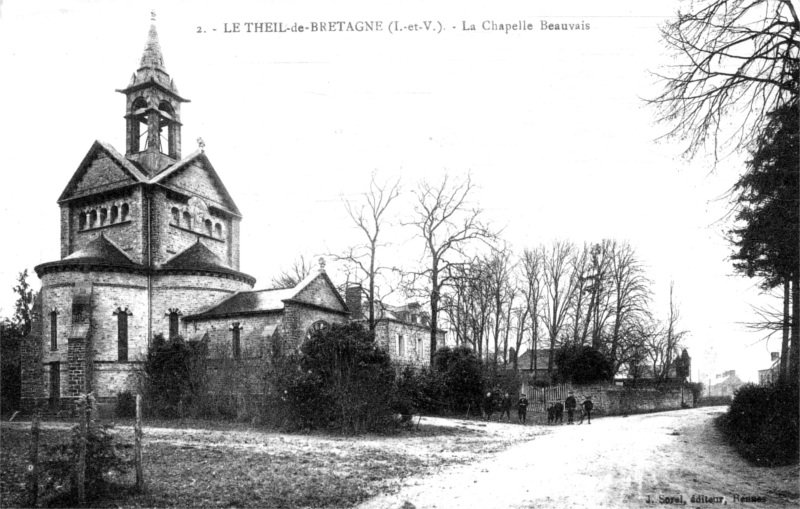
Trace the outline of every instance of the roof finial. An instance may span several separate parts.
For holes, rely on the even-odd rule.
[[[201,151],[204,151],[205,143],[201,137],[198,137],[197,140],[198,145]]]
[[[154,22],[156,21],[156,13],[154,9],[151,9],[151,21]]]
[[[324,272],[325,270],[325,259],[322,257],[320,257],[319,260],[319,270],[320,272]]]

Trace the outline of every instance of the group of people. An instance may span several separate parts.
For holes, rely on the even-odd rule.
[[[508,392],[499,397],[499,391],[491,391],[486,394],[483,405],[487,420],[491,420],[491,418],[496,409],[499,408],[501,413],[500,420],[502,420],[503,416],[507,416],[508,422],[510,422],[511,409],[514,405],[514,401]],[[516,402],[518,422],[524,425],[526,423],[528,402],[527,396],[522,392]]]
[[[567,424],[570,425],[574,424],[574,415],[578,405],[573,391],[569,391],[569,395],[565,400],[563,404],[559,401],[551,401],[547,409],[548,417],[548,424],[563,424],[563,413],[566,408],[567,414]],[[588,418],[588,424],[591,424],[591,413],[594,407],[591,396],[587,396],[580,406],[580,419],[579,424],[583,424],[584,418]]]
[[[510,422],[511,409],[515,404],[510,394],[506,392],[500,396],[500,392],[496,390],[487,392],[483,402],[483,406],[487,420],[491,420],[492,416],[496,410],[500,409],[500,422],[505,415],[509,423]],[[551,401],[547,409],[548,417],[548,424],[563,424],[563,415],[565,409],[567,413],[567,425],[575,424],[575,412],[578,407],[577,401],[572,390],[563,403],[559,401]],[[524,425],[526,421],[529,402],[525,394],[521,393],[516,401],[518,422]],[[591,413],[594,407],[591,396],[587,396],[580,406],[580,420],[578,424],[583,424],[584,418],[588,419],[588,424],[591,424]]]

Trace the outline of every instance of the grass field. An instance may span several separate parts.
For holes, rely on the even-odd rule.
[[[521,441],[533,439],[542,429],[530,426],[423,418],[420,426],[385,435],[344,437],[321,434],[282,434],[237,424],[205,422],[161,423],[145,427],[144,468],[147,490],[144,494],[133,493],[134,476],[132,472],[120,478],[111,478],[111,490],[89,505],[96,507],[349,507],[377,494],[395,490],[405,483],[432,474],[445,465],[471,462]],[[0,507],[20,506],[25,501],[25,473],[30,423],[1,423],[0,433]],[[71,422],[44,422],[40,442],[41,446],[66,441]],[[133,444],[133,432],[130,425],[117,425],[114,432],[120,442]],[[63,505],[64,493],[51,493],[41,496],[40,505]]]

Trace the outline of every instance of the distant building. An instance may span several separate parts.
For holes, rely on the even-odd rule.
[[[716,377],[715,383],[711,383],[707,389],[707,396],[733,396],[736,390],[745,383],[736,375],[735,369],[730,371],[726,371]]]
[[[772,352],[771,355],[772,365],[768,368],[763,370],[759,370],[758,374],[759,376],[759,385],[769,385],[774,383],[778,380],[780,369],[780,352]]]
[[[398,366],[410,366],[419,367],[428,365],[430,361],[430,316],[424,311],[419,303],[413,302],[400,306],[393,306],[379,301],[375,307],[375,317],[376,321],[375,336],[377,344],[382,347],[389,353],[392,360]],[[363,289],[361,285],[352,285],[346,289],[345,299],[352,320],[366,323],[368,319],[368,310],[363,294]],[[446,344],[446,331],[442,329],[437,329],[437,348]]]

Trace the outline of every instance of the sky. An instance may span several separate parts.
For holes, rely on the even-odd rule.
[[[0,219],[6,240],[0,254],[0,316],[12,315],[16,274],[60,257],[58,197],[96,138],[124,151],[124,96],[114,91],[125,87],[138,66],[154,9],[165,66],[183,96],[192,100],[182,106],[184,156],[194,151],[201,136],[207,154],[242,213],[241,270],[256,277],[259,289],[302,255],[312,260],[361,240],[342,204],[366,191],[372,172],[381,180],[400,179],[403,194],[397,204],[398,218],[411,209],[411,191],[420,179],[462,178],[469,173],[477,188],[471,199],[516,251],[564,238],[580,244],[610,238],[631,242],[653,281],[653,312],[663,317],[667,314],[672,280],[696,380],[704,381],[732,368],[744,380],[757,381],[757,370],[770,366],[769,352],[780,350],[779,336],[767,342],[743,324],[756,319],[752,308],[780,302],[760,295],[756,283],[733,273],[726,233],[731,226],[725,193],[740,175],[744,155],[733,154],[716,163],[704,153],[686,161],[680,143],[661,139],[668,126],[655,124],[656,113],[645,101],[661,89],[652,72],[666,72],[675,63],[660,39],[659,29],[683,4],[677,0],[538,2],[305,1],[276,0],[255,2],[47,0],[34,2],[0,1],[0,172]],[[422,247],[408,229],[394,223],[387,232],[386,258],[399,265],[417,264]],[[381,30],[357,32],[310,31],[311,23],[341,22],[381,22]],[[245,24],[264,22],[309,27],[305,32],[247,33]],[[493,23],[531,26],[525,30],[483,30]],[[581,25],[582,30],[543,30],[550,23]]]

